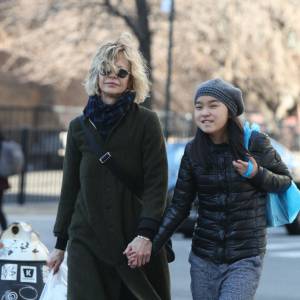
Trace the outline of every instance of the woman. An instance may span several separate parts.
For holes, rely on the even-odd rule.
[[[149,89],[146,66],[138,49],[132,44],[131,37],[125,34],[117,41],[102,45],[95,54],[85,84],[89,99],[82,118],[77,118],[70,123],[64,162],[62,190],[54,231],[57,241],[55,249],[50,256],[48,264],[56,273],[64,257],[65,249],[68,240],[68,299],[75,300],[95,299],[112,300],[138,299],[147,300],[170,299],[168,266],[164,250],[143,269],[131,269],[124,254],[130,250],[144,253],[140,260],[144,263],[149,262],[152,244],[151,240],[157,231],[165,206],[167,187],[167,165],[165,145],[159,121],[155,113],[139,105],[147,96]],[[101,163],[93,152],[87,140],[86,129],[93,135],[95,143],[109,154]],[[106,159],[113,161],[117,169],[125,173],[135,190],[130,190],[107,165]]]
[[[266,246],[266,201],[268,192],[279,192],[288,188],[291,182],[291,177],[287,168],[271,145],[268,137],[264,134],[256,132],[251,135],[249,153],[243,145],[243,129],[238,117],[244,110],[242,94],[239,89],[220,79],[214,79],[202,83],[197,90],[195,97],[195,120],[198,130],[194,139],[187,144],[181,163],[177,182],[171,205],[167,209],[158,233],[153,242],[153,252],[157,252],[165,242],[188,215],[193,201],[197,195],[199,201],[198,216],[194,231],[190,256],[191,289],[194,300],[218,300],[252,300],[256,291],[261,273]],[[133,268],[137,265],[133,250],[128,255],[130,264]]]
[[[2,231],[6,229],[7,229],[7,221],[3,211],[3,198],[5,190],[9,189],[9,185],[7,177],[1,177],[0,175],[0,223],[2,230]],[[0,130],[0,154],[1,152],[1,145],[4,140],[4,138]]]

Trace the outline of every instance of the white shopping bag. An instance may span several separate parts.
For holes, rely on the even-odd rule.
[[[52,270],[48,277],[40,298],[40,300],[66,300],[67,298],[67,266],[66,262],[67,258],[67,253],[66,253],[63,261],[60,267],[58,272],[54,275]]]
[[[1,235],[1,243],[3,244],[0,248],[0,299],[4,300],[31,299],[39,299],[49,274],[49,269],[46,265],[46,261],[48,256],[48,249],[41,241],[38,234],[32,229],[31,225],[21,222],[13,222]]]

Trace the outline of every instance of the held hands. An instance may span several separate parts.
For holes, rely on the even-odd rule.
[[[247,162],[240,160],[233,161],[233,165],[236,171],[242,176],[247,178],[251,178],[255,176],[257,174],[258,170],[258,166],[254,158],[250,157],[249,156],[249,161]]]
[[[132,268],[140,267],[144,265],[150,261],[151,254],[152,248],[152,243],[149,239],[139,236],[133,239],[133,240],[127,247],[123,253],[127,258],[129,267]]]
[[[56,249],[54,249],[50,254],[47,261],[47,266],[51,269],[53,269],[54,274],[58,272],[60,266],[63,261],[65,252],[64,250]]]

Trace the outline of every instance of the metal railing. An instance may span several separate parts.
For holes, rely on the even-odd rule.
[[[21,144],[25,158],[25,163],[24,168],[21,174],[10,177],[9,180],[11,187],[5,194],[5,198],[10,201],[17,201],[22,204],[28,201],[57,200],[59,197],[62,178],[62,168],[66,139],[67,125],[71,119],[80,114],[81,109],[59,107],[31,109],[25,108],[19,109],[4,107],[6,108],[0,108],[0,124],[4,135],[6,139],[15,141]],[[196,128],[191,114],[180,114],[169,111],[169,142],[190,138],[194,135]],[[294,143],[295,150],[299,149],[300,143],[300,136],[295,130],[288,132],[285,127],[275,138],[279,141],[283,142],[286,140]],[[162,112],[158,112],[162,125],[164,121],[165,114]],[[289,145],[285,145],[289,148],[292,149]]]
[[[3,130],[4,135],[7,140],[13,140],[21,144],[24,155],[24,166],[21,174],[12,176],[8,179],[11,187],[5,195],[6,199],[11,201],[14,200],[22,204],[30,198],[31,201],[46,199],[49,200],[51,199],[56,200],[59,196],[62,173],[63,156],[61,154],[64,147],[64,131],[58,130],[21,129],[16,129],[12,130]]]

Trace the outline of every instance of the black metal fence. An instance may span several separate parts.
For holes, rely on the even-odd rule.
[[[17,201],[21,203],[28,201],[57,200],[59,196],[60,192],[62,177],[62,169],[65,146],[66,142],[67,126],[70,120],[81,113],[81,108],[45,107],[35,109],[28,109],[0,108],[0,126],[6,139],[10,140],[14,140],[22,145],[25,157],[25,163],[23,171],[20,175],[10,177],[9,180],[11,187],[5,195],[6,199],[10,201]],[[170,143],[175,139],[186,139],[194,135],[195,127],[191,114],[181,114],[170,112],[169,117],[170,130],[168,135]],[[300,145],[300,135],[289,130],[292,135],[291,140]],[[280,141],[288,136],[285,129],[276,139]],[[158,112],[162,124],[164,124],[165,113]],[[295,147],[296,152],[300,148]]]
[[[25,158],[25,163],[23,171],[20,175],[11,176],[9,180],[11,187],[4,196],[7,201],[16,201],[22,204],[28,201],[58,200],[61,188],[63,159],[66,141],[67,127],[70,120],[81,113],[81,108],[63,107],[54,107],[22,108],[4,107],[0,107],[0,126],[6,139],[15,141],[22,145]],[[170,112],[170,137],[185,138],[191,135],[191,131],[193,130],[190,115],[181,115]],[[164,113],[158,113],[163,125],[164,123]]]
[[[0,125],[2,129],[7,129],[7,130],[24,128],[44,130],[66,130],[69,123],[74,117],[82,113],[82,108],[80,107],[61,106],[57,105],[50,106],[26,107],[20,107],[0,106]]]
[[[80,114],[83,109],[79,107],[53,106],[41,106],[32,108],[26,107],[12,107],[6,106],[0,108],[0,127],[6,139],[15,141],[22,145],[25,158],[25,162],[23,172],[19,175],[9,177],[10,188],[5,195],[6,201],[16,201],[23,203],[28,200],[32,201],[49,200],[57,200],[59,196],[62,176],[62,169],[67,127],[71,119]]]
[[[5,196],[10,201],[15,200],[22,204],[27,200],[56,199],[58,198],[60,188],[63,159],[63,153],[65,145],[66,131],[57,130],[27,129],[2,130],[6,139],[16,141],[22,145],[25,161],[23,170],[20,175],[11,176],[9,180],[11,187]]]

